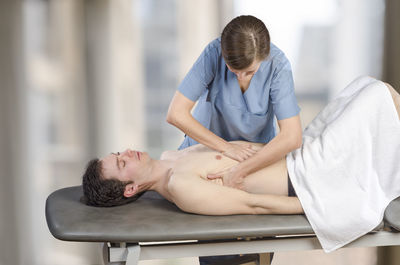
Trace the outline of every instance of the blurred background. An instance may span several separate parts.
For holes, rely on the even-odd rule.
[[[370,75],[390,83],[398,90],[400,86],[400,1],[396,0],[259,0],[39,0],[0,0],[0,145],[0,265],[37,264],[102,264],[100,244],[88,243],[62,242],[53,238],[47,228],[44,211],[46,197],[56,189],[80,184],[83,168],[89,159],[130,147],[148,151],[152,157],[158,158],[162,150],[176,149],[183,139],[183,133],[165,122],[168,105],[179,83],[207,44],[220,35],[224,26],[237,15],[252,14],[263,20],[270,31],[272,42],[285,52],[292,65],[297,98],[302,109],[301,116],[303,129],[333,96],[359,75]],[[394,247],[346,249],[340,250],[328,255],[318,251],[276,253],[273,264],[400,264],[399,249]],[[140,264],[198,264],[196,257],[176,260],[145,261]]]

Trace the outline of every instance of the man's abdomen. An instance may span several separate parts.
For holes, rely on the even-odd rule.
[[[286,162],[286,158],[283,158],[275,163],[250,175],[245,178],[244,185],[244,190],[250,193],[265,194],[284,195],[288,195],[288,176]]]

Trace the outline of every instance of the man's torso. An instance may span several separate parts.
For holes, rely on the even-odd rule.
[[[162,160],[170,160],[175,161],[175,163],[171,177],[174,181],[179,181],[179,178],[193,178],[193,186],[200,178],[203,181],[209,181],[214,183],[217,185],[223,185],[222,179],[210,180],[206,179],[208,174],[214,174],[230,168],[238,164],[238,162],[227,157],[202,145],[197,145],[178,151],[168,151],[163,153],[161,157]],[[243,186],[243,190],[250,193],[287,195],[287,174],[286,159],[282,159],[271,165],[251,174],[244,178]],[[258,150],[262,148],[263,144],[252,143],[252,148]],[[236,142],[240,144],[249,144],[246,142]],[[168,184],[166,188],[168,189]]]

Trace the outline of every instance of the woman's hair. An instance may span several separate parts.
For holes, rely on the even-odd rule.
[[[226,63],[232,68],[236,70],[244,69],[250,66],[255,59],[260,61],[266,59],[270,51],[270,36],[268,30],[263,22],[254,16],[238,16],[226,25],[221,36],[221,44],[222,54]]]
[[[124,196],[125,185],[132,183],[133,182],[123,182],[116,179],[104,179],[102,175],[102,167],[101,163],[99,159],[95,158],[88,162],[86,170],[83,176],[82,183],[84,196],[83,201],[87,204],[91,206],[108,207],[114,206],[121,205],[137,200],[144,192],[138,194],[128,198]]]

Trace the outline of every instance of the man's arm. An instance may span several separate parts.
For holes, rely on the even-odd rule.
[[[221,215],[244,214],[302,214],[303,210],[297,197],[280,196],[265,194],[252,194],[229,187],[217,185],[194,175],[192,176],[172,176],[168,187],[173,201],[181,210],[192,213],[208,215]]]

